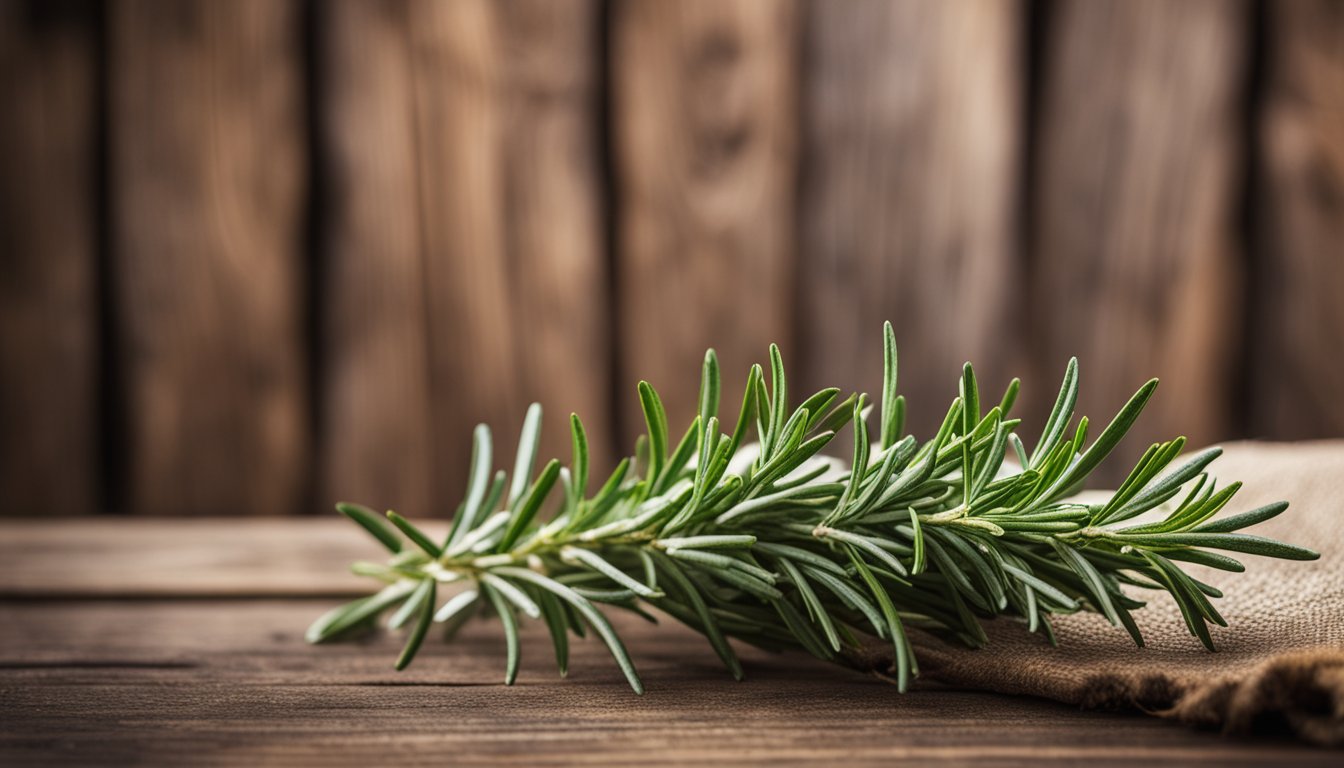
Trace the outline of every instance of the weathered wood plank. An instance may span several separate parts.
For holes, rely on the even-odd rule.
[[[347,499],[416,516],[431,513],[433,464],[428,332],[419,198],[416,182],[419,169],[414,108],[414,62],[408,47],[409,12],[406,4],[346,0],[317,7],[321,178],[323,267],[322,278],[323,341],[322,410],[318,495],[321,504]]]
[[[131,0],[108,5],[111,233],[118,341],[124,369],[128,509],[147,514],[290,514],[303,508],[308,435],[302,326],[305,158],[299,3],[259,0],[231,3]]]
[[[379,632],[362,642],[309,647],[302,642],[303,627],[327,605],[320,601],[102,602],[0,604],[0,679],[6,717],[0,718],[0,753],[8,762],[259,761],[365,765],[389,760],[449,759],[453,764],[594,765],[750,764],[755,765],[889,765],[892,759],[951,764],[991,760],[1003,764],[1127,763],[1137,759],[1188,764],[1332,764],[1334,755],[1293,745],[1229,741],[1134,714],[1087,712],[1045,701],[930,688],[902,695],[886,683],[797,655],[778,656],[742,649],[748,680],[734,684],[701,639],[675,625],[655,629],[634,618],[618,621],[649,689],[643,698],[630,693],[600,642],[575,641],[570,677],[557,679],[543,628],[528,621],[523,642],[524,669],[515,687],[502,686],[502,641],[491,621],[473,622],[452,645],[429,639],[414,665],[400,674],[390,668],[401,638]]]
[[[1163,377],[1163,386],[1111,466],[1112,476],[1154,440],[1185,433],[1196,446],[1228,437],[1237,368],[1241,278],[1237,214],[1242,134],[1239,117],[1247,57],[1246,4],[1219,0],[1175,2],[1059,2],[1046,28],[1044,79],[1036,144],[1037,168],[1032,234],[1035,379],[1046,389],[1059,378],[1069,356],[1078,355],[1082,371],[1080,409],[1103,424],[1149,376]],[[1034,402],[1041,417],[1051,404],[1039,399]]]
[[[42,515],[92,513],[97,508],[97,362],[95,108],[95,13],[91,3],[58,4],[21,0],[5,0],[0,3],[0,103],[6,105],[0,117],[0,498],[5,500],[0,514]]]
[[[1258,241],[1251,304],[1252,352],[1251,432],[1291,440],[1344,433],[1344,368],[1337,362],[1344,333],[1344,305],[1339,298],[1344,286],[1344,3],[1334,0],[1297,0],[1267,4],[1267,87],[1260,116],[1260,185],[1254,194]]]
[[[566,459],[570,456],[569,414],[576,411],[585,422],[596,467],[606,467],[615,452],[611,449],[613,406],[610,396],[612,349],[610,278],[606,260],[605,213],[599,148],[599,4],[594,0],[507,0],[497,5],[500,30],[498,55],[502,58],[504,204],[508,220],[505,234],[512,289],[510,305],[515,323],[521,398],[544,404],[541,455]]]
[[[810,388],[837,385],[878,395],[881,390],[881,332],[885,319],[894,324],[902,363],[899,384],[911,403],[909,426],[923,436],[935,430],[953,396],[964,360],[973,360],[986,387],[999,388],[1013,372],[1021,307],[1013,305],[1018,289],[1016,202],[1019,188],[1020,108],[1023,93],[1021,4],[1013,0],[987,0],[971,3],[893,3],[877,1],[840,3],[810,2],[804,26],[803,134],[798,303],[804,378]]]
[[[505,236],[504,179],[500,158],[503,117],[499,94],[502,72],[497,55],[498,21],[491,3],[483,0],[449,3],[411,1],[408,40],[415,69],[412,77],[418,172],[416,179],[429,324],[429,369],[432,403],[430,418],[435,457],[432,506],[435,513],[449,513],[461,498],[473,425],[483,421],[496,429],[502,450],[523,418],[519,408],[515,319],[511,310]]]
[[[134,518],[87,519],[56,525],[32,521],[6,522],[0,534],[0,597],[25,598],[132,595],[169,597],[234,596],[359,595],[367,593],[370,581],[350,575],[345,566],[358,559],[384,560],[387,551],[354,524],[333,514],[330,518],[281,518],[248,520],[246,526],[230,518],[197,518],[174,521]],[[424,522],[423,528],[437,536],[447,531],[446,523]]]
[[[322,11],[328,152],[332,163],[332,215],[326,218],[332,258],[326,344],[330,384],[325,395],[323,501],[347,497],[424,513],[448,513],[460,498],[474,424],[484,421],[496,429],[498,465],[509,461],[514,436],[530,398],[547,404],[542,455],[568,457],[568,414],[574,409],[584,417],[600,456],[609,436],[609,354],[597,139],[596,4],[586,0],[566,3],[343,3]]]
[[[779,342],[791,354],[797,99],[796,93],[798,16],[796,3],[767,0],[699,0],[671,4],[656,0],[631,0],[612,7],[613,148],[616,180],[619,395],[623,430],[629,438],[642,427],[634,383],[645,378],[661,391],[672,424],[687,424],[693,415],[701,361],[706,347],[716,347],[725,371],[724,386],[730,400],[740,394],[749,363],[765,361],[770,342]]]

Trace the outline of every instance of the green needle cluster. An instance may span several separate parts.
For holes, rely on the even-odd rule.
[[[674,443],[661,399],[646,381],[638,386],[647,427],[634,452],[599,483],[592,476],[583,424],[573,415],[571,465],[552,460],[538,468],[539,405],[527,412],[512,471],[495,470],[491,431],[477,426],[467,488],[446,539],[436,540],[393,511],[382,516],[353,503],[336,506],[390,550],[387,563],[355,563],[352,570],[385,583],[380,592],[336,608],[314,622],[306,636],[317,643],[370,624],[388,610],[392,628],[411,625],[397,668],[410,664],[432,623],[446,624],[449,636],[475,614],[498,616],[507,642],[507,683],[518,674],[520,619],[545,621],[561,674],[567,669],[569,635],[598,634],[637,693],[643,690],[634,665],[602,607],[628,610],[654,621],[650,607],[701,632],[735,678],[743,673],[729,638],[768,649],[799,649],[836,663],[851,663],[874,637],[891,643],[901,690],[919,670],[907,632],[913,626],[951,642],[980,647],[987,642],[982,619],[1013,616],[1052,641],[1051,616],[1091,609],[1144,643],[1131,613],[1145,604],[1122,587],[1166,591],[1178,603],[1190,631],[1212,650],[1208,622],[1227,625],[1212,603],[1221,591],[1186,574],[1182,562],[1241,572],[1245,567],[1224,551],[1309,561],[1316,552],[1238,531],[1284,512],[1284,501],[1230,517],[1216,517],[1240,488],[1237,482],[1220,488],[1205,471],[1220,453],[1212,448],[1178,460],[1184,438],[1152,445],[1110,499],[1096,504],[1070,500],[1131,427],[1158,384],[1145,383],[1090,444],[1088,419],[1073,420],[1078,386],[1077,361],[1070,361],[1054,408],[1030,451],[1019,436],[1020,420],[1009,417],[1020,386],[1015,379],[997,402],[984,403],[971,365],[965,365],[959,391],[935,436],[922,442],[902,433],[906,404],[897,391],[897,354],[891,325],[884,333],[884,380],[876,439],[870,434],[868,397],[825,388],[792,406],[779,349],[771,346],[769,381],[759,364],[750,370],[740,406],[731,421],[720,421],[720,372],[712,349],[704,359],[697,417]],[[848,426],[854,452],[849,464],[821,453]],[[456,582],[463,585],[441,602],[438,587]]]

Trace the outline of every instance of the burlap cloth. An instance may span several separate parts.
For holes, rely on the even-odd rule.
[[[1230,627],[1210,626],[1219,651],[1210,654],[1188,632],[1174,602],[1162,592],[1131,591],[1150,605],[1134,613],[1148,646],[1136,649],[1125,630],[1113,627],[1095,613],[1084,613],[1055,619],[1058,648],[1027,632],[1022,622],[1004,619],[987,622],[990,645],[981,651],[949,646],[927,636],[914,637],[922,677],[961,687],[1044,697],[1088,708],[1134,708],[1189,724],[1238,732],[1287,729],[1304,740],[1325,745],[1344,744],[1344,441],[1290,444],[1233,443],[1210,470],[1225,484],[1237,479],[1246,483],[1224,514],[1233,514],[1284,498],[1292,504],[1281,516],[1246,531],[1314,548],[1322,554],[1317,562],[1292,562],[1231,553],[1247,566],[1246,573],[1234,574],[1186,564],[1191,575],[1221,588],[1227,596],[1215,602]],[[878,669],[890,666],[889,656],[875,659]]]

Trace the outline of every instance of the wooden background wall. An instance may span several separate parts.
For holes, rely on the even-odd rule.
[[[690,414],[703,348],[717,346],[734,390],[771,340],[780,342],[800,383],[877,389],[881,321],[895,322],[915,430],[926,433],[954,393],[960,362],[972,358],[990,386],[1023,376],[1027,416],[1039,419],[1069,354],[1081,357],[1086,411],[1105,417],[1149,374],[1165,381],[1128,452],[1133,457],[1149,439],[1183,432],[1197,443],[1249,435],[1288,439],[1344,434],[1344,0],[964,0],[690,0],[82,1],[0,0],[0,510],[4,513],[283,514],[316,511],[343,497],[420,515],[446,515],[456,503],[474,422],[514,432],[530,399],[547,405],[548,452],[567,457],[566,415],[578,410],[606,459],[639,428],[633,384],[646,377],[663,391],[675,419]]]

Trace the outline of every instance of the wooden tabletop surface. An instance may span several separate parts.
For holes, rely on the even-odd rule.
[[[887,683],[794,654],[773,655],[742,648],[748,680],[735,684],[700,637],[672,623],[619,622],[649,691],[642,697],[631,693],[603,647],[593,640],[576,642],[568,679],[558,679],[544,628],[532,625],[524,635],[522,672],[515,687],[503,686],[503,642],[498,628],[483,620],[468,627],[451,646],[431,638],[410,670],[392,670],[400,639],[382,633],[353,642],[310,647],[301,638],[308,623],[342,597],[364,594],[367,586],[344,570],[350,560],[377,556],[375,546],[343,520],[99,520],[0,523],[0,765],[182,763],[524,765],[804,764],[809,765],[1076,763],[1338,764],[1338,755],[1283,741],[1233,739],[1176,726],[1142,714],[1088,712],[1053,702],[949,689],[925,682],[904,696]]]

